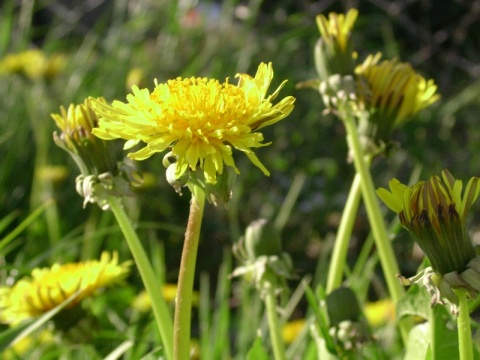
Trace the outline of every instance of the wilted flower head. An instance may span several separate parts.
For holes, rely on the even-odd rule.
[[[41,51],[37,49],[31,49],[18,53],[7,54],[0,62],[0,75],[19,73],[32,80],[36,80],[42,78],[51,78],[62,72],[66,64],[66,59],[63,55],[57,54],[48,57]]]
[[[251,161],[267,175],[268,171],[259,160],[252,149],[270,144],[263,142],[263,135],[256,130],[275,123],[287,116],[292,111],[295,98],[288,96],[276,104],[272,104],[285,82],[271,95],[265,95],[273,77],[272,65],[261,63],[254,78],[244,74],[236,74],[239,79],[238,85],[232,85],[227,81],[221,85],[217,80],[202,78],[179,78],[163,83],[156,83],[153,92],[133,86],[131,94],[127,96],[127,104],[116,100],[110,105],[94,100],[94,107],[100,117],[99,126],[92,131],[96,136],[107,140],[119,138],[127,140],[124,147],[128,150],[139,143],[146,143],[145,147],[128,155],[135,160],[143,160],[158,152],[165,152],[169,147],[176,158],[175,177],[179,179],[190,170],[194,171],[201,169],[207,182],[216,184],[217,174],[223,174],[224,165],[231,167],[238,173],[232,154],[232,147],[244,152]]]
[[[129,274],[131,262],[129,261],[119,264],[117,252],[111,254],[103,252],[99,261],[95,260],[75,263],[55,264],[50,268],[35,268],[32,272],[30,277],[24,277],[11,287],[0,287],[0,323],[15,324],[29,318],[38,316],[45,313],[59,305],[73,295],[78,292],[77,297],[68,305],[72,307],[82,300],[93,295],[102,288],[111,286],[119,283]]]
[[[84,205],[89,202],[96,203],[104,209],[108,208],[107,195],[132,195],[130,187],[139,185],[141,180],[134,167],[126,163],[117,163],[114,154],[114,150],[111,144],[94,136],[91,131],[98,123],[98,118],[92,107],[92,99],[86,99],[83,104],[76,105],[72,104],[67,109],[60,107],[61,113],[51,115],[61,133],[54,132],[53,137],[56,144],[69,153],[76,163],[81,173],[76,179],[77,191],[85,200]],[[107,104],[104,98],[97,98],[96,103]]]
[[[351,9],[345,14],[330,13],[327,18],[323,15],[317,15],[316,20],[321,36],[315,47],[315,64],[321,81],[326,81],[329,76],[337,74],[342,75],[352,75],[355,67],[354,59],[355,55],[352,49],[352,45],[350,39],[352,30],[358,14],[357,9]]]
[[[432,79],[427,80],[415,71],[410,64],[400,62],[396,60],[384,60],[380,63],[381,53],[374,55],[369,55],[361,65],[357,66],[355,72],[359,78],[358,94],[360,103],[369,113],[367,135],[377,140],[386,140],[393,128],[406,121],[412,116],[433,103],[441,97],[436,93],[437,87]]]
[[[405,185],[394,179],[390,181],[390,191],[382,188],[376,192],[388,207],[399,214],[399,218],[402,225],[413,234],[417,242],[429,260],[434,273],[428,272],[428,282],[431,278],[439,291],[429,288],[435,295],[434,302],[440,302],[438,298],[440,294],[448,298],[452,303],[456,303],[456,298],[450,287],[466,287],[472,294],[480,290],[480,263],[466,228],[466,218],[470,208],[479,195],[480,191],[479,177],[471,177],[462,196],[462,181],[454,179],[448,171],[444,170],[441,177],[433,176],[427,181],[421,181],[410,187]]]

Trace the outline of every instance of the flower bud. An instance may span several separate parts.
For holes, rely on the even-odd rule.
[[[260,256],[269,256],[280,255],[282,252],[282,246],[280,234],[271,223],[264,219],[259,219],[250,223],[245,232],[245,245],[248,256],[253,259],[257,258]]]

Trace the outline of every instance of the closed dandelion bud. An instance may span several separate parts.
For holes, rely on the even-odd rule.
[[[263,256],[280,255],[282,252],[282,246],[280,234],[271,223],[264,219],[260,219],[252,222],[247,228],[245,234],[245,245],[248,256],[253,259]]]
[[[61,106],[61,114],[51,114],[61,133],[54,132],[53,137],[56,144],[69,153],[77,165],[81,173],[76,179],[76,190],[84,199],[84,206],[88,203],[96,203],[104,210],[108,209],[108,196],[133,196],[131,188],[140,186],[142,180],[140,175],[131,162],[126,161],[118,163],[115,158],[112,144],[94,136],[91,132],[98,123],[98,118],[92,107],[92,102],[106,104],[105,98],[94,99],[85,99],[84,104],[76,105],[72,104],[66,109]]]
[[[352,29],[359,12],[355,9],[351,9],[345,14],[330,13],[327,18],[323,15],[317,15],[316,20],[321,36],[316,45],[314,51],[314,56],[317,72],[321,81],[326,81],[330,76],[335,74],[344,75],[353,74],[355,66],[355,55],[352,49],[351,36]]]
[[[377,193],[387,206],[399,214],[401,225],[411,233],[431,263],[432,269],[410,279],[403,279],[405,283],[421,281],[429,288],[429,292],[435,295],[434,303],[442,303],[434,287],[439,289],[441,295],[449,300],[454,306],[459,300],[451,289],[458,288],[464,288],[473,296],[478,289],[480,280],[477,276],[480,265],[479,260],[466,228],[466,219],[470,208],[479,195],[480,191],[479,177],[471,177],[462,196],[462,181],[454,179],[448,171],[444,170],[441,177],[433,176],[427,181],[422,181],[410,187],[405,185],[394,179],[390,183],[390,192],[385,189],[379,189]]]

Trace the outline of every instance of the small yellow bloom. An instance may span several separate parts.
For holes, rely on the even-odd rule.
[[[345,52],[353,27],[358,15],[358,10],[352,8],[346,14],[329,13],[328,19],[323,15],[318,15],[316,18],[317,25],[324,41],[334,44],[341,51]]]
[[[328,19],[323,15],[317,15],[316,20],[321,36],[316,45],[314,51],[315,64],[319,77],[321,81],[327,81],[331,75],[353,75],[354,71],[356,54],[353,50],[353,46],[351,40],[351,33],[358,14],[357,9],[351,9],[345,14],[329,13]]]
[[[141,312],[146,312],[151,310],[151,299],[146,291],[141,291],[135,298],[132,304],[132,308],[133,308]],[[165,284],[162,289],[163,296],[167,303],[172,303],[175,301],[177,292],[177,284]],[[197,291],[193,291],[192,296],[192,306],[198,306],[199,302],[199,294]]]
[[[25,359],[29,354],[29,352],[37,350],[42,346],[47,346],[54,343],[55,339],[53,334],[48,330],[43,329],[32,334],[24,338],[16,343],[12,346],[5,350],[5,351],[2,355],[2,360],[12,360]]]
[[[51,57],[47,57],[43,52],[37,49],[30,49],[19,53],[11,54],[6,55],[0,62],[0,75],[7,74],[12,74],[16,73],[24,75],[33,81],[41,78],[52,78],[62,72],[66,64],[66,60],[64,56],[59,54],[52,55]]]
[[[16,324],[26,319],[44,314],[59,305],[79,290],[78,296],[68,305],[72,307],[85,298],[91,296],[100,289],[119,283],[128,275],[131,262],[118,263],[118,253],[111,254],[103,252],[100,259],[77,263],[55,264],[50,268],[36,268],[32,271],[31,276],[22,278],[13,287],[0,287],[0,323]]]
[[[296,320],[290,321],[285,324],[282,329],[282,338],[285,343],[289,344],[293,342],[304,328],[306,326],[306,322],[305,319],[300,319]]]
[[[232,154],[232,147],[244,152],[249,159],[267,175],[268,171],[259,160],[252,149],[268,145],[258,130],[264,127],[275,123],[284,118],[292,111],[295,99],[289,95],[274,106],[272,102],[277,96],[284,83],[269,97],[266,93],[273,77],[272,65],[261,63],[254,78],[244,74],[237,74],[239,81],[237,87],[227,82],[221,84],[216,80],[204,78],[191,78],[170,80],[166,83],[155,83],[155,89],[151,92],[147,89],[140,89],[136,86],[131,87],[133,94],[127,95],[127,103],[116,101],[109,105],[93,100],[95,110],[100,116],[99,126],[92,131],[96,136],[108,140],[119,138],[127,140],[124,147],[128,150],[139,143],[146,143],[145,147],[128,155],[135,160],[143,160],[158,152],[165,152],[169,147],[177,159],[175,176],[178,180],[189,168],[192,172],[202,168],[207,181],[212,184],[216,183],[217,174],[223,174],[224,165],[231,167],[238,173]]]
[[[376,327],[380,326],[395,319],[395,305],[391,299],[384,299],[374,302],[370,302],[365,305],[365,316],[368,322],[371,326]]]
[[[359,94],[362,105],[370,114],[369,121],[373,125],[376,138],[385,139],[393,128],[404,122],[421,110],[438,100],[440,96],[436,93],[437,87],[432,79],[427,80],[415,71],[410,64],[400,62],[396,60],[385,60],[380,63],[381,54],[369,55],[364,62],[355,69],[355,73],[359,76]]]

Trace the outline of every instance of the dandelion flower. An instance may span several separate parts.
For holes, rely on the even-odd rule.
[[[476,253],[466,228],[466,218],[472,205],[480,193],[479,177],[471,177],[462,196],[463,185],[461,180],[457,180],[445,169],[441,177],[433,176],[427,181],[421,181],[410,187],[405,185],[394,179],[390,181],[390,191],[381,188],[376,192],[389,208],[398,213],[402,226],[412,233],[420,247],[430,261],[431,266],[410,279],[401,278],[403,282],[408,285],[413,282],[420,282],[424,284],[432,296],[432,304],[443,303],[441,296],[446,298],[452,303],[452,311],[456,312],[456,306],[458,299],[452,289],[457,288],[466,288],[472,297],[480,290],[480,258]]]
[[[68,305],[72,307],[84,299],[93,295],[101,289],[119,283],[129,274],[130,261],[119,264],[118,253],[111,254],[103,252],[99,261],[93,260],[77,263],[55,264],[50,268],[35,268],[29,277],[22,278],[13,287],[0,287],[0,323],[15,324],[29,318],[38,316],[45,313],[59,305],[78,291],[78,296]]]
[[[380,63],[381,53],[374,55],[369,55],[361,65],[357,66],[355,72],[359,78],[359,93],[360,101],[365,109],[369,112],[370,135],[378,139],[385,140],[393,128],[406,121],[421,110],[438,100],[440,96],[436,93],[437,87],[432,79],[427,80],[415,71],[411,65],[394,60],[385,60]]]
[[[242,151],[259,168],[268,176],[268,171],[254,153],[253,148],[265,146],[263,135],[257,130],[277,122],[284,118],[292,111],[295,99],[289,95],[276,104],[272,103],[285,83],[284,81],[273,94],[266,96],[267,91],[273,77],[272,65],[261,63],[254,78],[244,74],[237,74],[239,81],[237,85],[230,84],[228,80],[222,84],[216,80],[204,78],[179,78],[163,83],[156,82],[153,92],[133,86],[126,103],[115,101],[110,106],[94,100],[94,108],[100,117],[99,125],[92,131],[96,136],[108,140],[119,138],[127,140],[124,149],[130,149],[141,142],[147,145],[128,156],[135,160],[143,160],[158,152],[163,152],[170,148],[173,154],[177,159],[175,177],[179,178],[189,170],[194,171],[201,169],[208,183],[215,184],[217,175],[223,173],[225,165],[231,167],[238,173],[232,154],[232,147]]]

